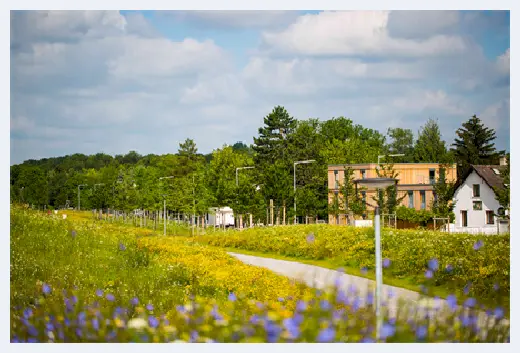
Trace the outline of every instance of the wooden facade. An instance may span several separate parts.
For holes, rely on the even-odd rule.
[[[426,209],[430,209],[434,200],[433,185],[439,178],[440,168],[440,164],[436,163],[394,163],[393,169],[397,175],[398,183],[398,198],[405,196],[400,204],[407,207],[411,207],[417,210]],[[374,178],[378,177],[376,169],[378,165],[375,163],[369,163],[365,164],[335,165],[328,165],[328,179],[329,203],[333,202],[335,194],[341,194],[340,189],[344,182],[345,172],[346,167],[353,170],[353,179]],[[364,190],[367,206],[367,211],[371,213],[376,202],[372,199],[376,194],[376,190]],[[447,181],[455,182],[457,177],[457,171],[455,163],[445,169],[445,176]],[[346,224],[347,220],[345,214],[340,214],[336,221],[333,215],[329,214],[329,223],[334,224]]]

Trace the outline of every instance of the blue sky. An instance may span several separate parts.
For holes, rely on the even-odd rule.
[[[200,152],[208,153],[222,145],[242,141],[250,144],[263,120],[275,105],[284,105],[292,116],[300,119],[344,116],[383,133],[390,127],[410,128],[416,133],[429,117],[438,119],[444,139],[451,145],[456,129],[475,113],[497,132],[497,148],[509,149],[510,36],[509,11],[428,11],[370,12],[268,11],[206,12],[63,11],[11,13],[11,164],[33,159],[77,153],[98,153],[120,154],[136,149],[140,154],[177,152],[179,142],[189,137],[195,139]]]

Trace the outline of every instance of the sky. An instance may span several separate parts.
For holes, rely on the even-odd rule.
[[[145,154],[176,153],[181,142],[188,138],[194,139],[201,154],[240,141],[251,145],[265,116],[277,105],[282,105],[297,119],[318,118],[322,120],[342,116],[385,134],[389,127],[409,128],[416,134],[429,118],[438,119],[443,138],[451,145],[458,127],[475,114],[496,131],[496,148],[509,150],[510,96],[510,19],[508,11],[123,11],[11,11],[10,80],[10,165],[28,160],[80,153],[124,154],[132,150]]]

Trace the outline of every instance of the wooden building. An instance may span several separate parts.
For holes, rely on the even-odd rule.
[[[439,163],[395,163],[392,168],[397,175],[398,185],[398,198],[404,197],[400,204],[417,210],[426,209],[430,209],[435,197],[433,190],[433,185],[438,179],[441,168]],[[333,202],[335,194],[341,195],[341,187],[344,183],[345,169],[349,168],[353,170],[353,179],[374,178],[378,177],[377,171],[378,163],[367,163],[363,164],[328,165],[328,198],[329,204]],[[368,213],[373,212],[373,206],[377,203],[372,199],[376,194],[376,190],[358,190],[359,199],[366,200]],[[457,173],[456,164],[452,164],[444,170],[446,181],[455,182],[457,177]],[[329,224],[347,224],[347,216],[343,213],[338,216],[336,221],[334,215],[329,214]]]

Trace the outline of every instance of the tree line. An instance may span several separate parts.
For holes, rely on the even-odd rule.
[[[255,219],[264,219],[270,198],[280,207],[285,206],[288,218],[294,217],[293,202],[297,199],[297,216],[314,216],[324,220],[332,206],[328,202],[327,177],[327,164],[376,163],[378,155],[401,154],[405,156],[392,158],[392,162],[418,162],[457,163],[459,177],[473,164],[497,164],[499,157],[505,151],[497,151],[494,144],[495,131],[487,126],[476,116],[472,117],[457,130],[457,137],[450,146],[442,138],[437,120],[429,119],[415,135],[409,128],[391,128],[384,134],[355,123],[350,118],[338,117],[323,121],[316,119],[298,120],[291,116],[283,106],[276,106],[264,119],[253,144],[249,146],[241,142],[223,146],[206,155],[199,153],[195,141],[189,138],[179,144],[177,152],[163,155],[141,155],[135,151],[122,155],[111,156],[103,153],[92,155],[76,154],[60,157],[26,161],[21,164],[11,166],[11,201],[56,208],[78,206],[78,189],[82,209],[117,209],[129,212],[135,209],[161,210],[164,197],[170,210],[191,215],[203,215],[212,207],[230,206],[239,214],[252,213]],[[315,160],[308,164],[299,164],[296,168],[296,194],[294,190],[294,161]],[[359,209],[358,197],[350,193],[351,207]],[[349,192],[350,185],[343,185],[344,192]],[[251,169],[236,169],[251,166],[255,168]]]

